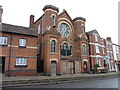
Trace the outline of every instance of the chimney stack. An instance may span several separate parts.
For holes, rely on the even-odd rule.
[[[2,16],[3,10],[1,4],[0,6],[0,23],[2,23]]]
[[[107,37],[107,40],[111,41],[111,37]]]
[[[32,28],[34,28],[34,15],[30,15],[29,27]]]

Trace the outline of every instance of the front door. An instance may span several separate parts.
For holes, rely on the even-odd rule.
[[[51,76],[56,76],[56,61],[52,61],[51,64]]]
[[[4,73],[5,65],[5,57],[0,57],[0,66],[1,70],[0,68],[0,73]]]
[[[69,62],[69,74],[74,74],[74,62]]]
[[[85,60],[83,65],[84,69],[84,73],[87,73],[87,62]]]

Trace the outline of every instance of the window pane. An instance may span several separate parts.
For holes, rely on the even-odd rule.
[[[40,24],[38,24],[38,34],[40,34]]]
[[[20,46],[26,46],[26,39],[20,39]]]

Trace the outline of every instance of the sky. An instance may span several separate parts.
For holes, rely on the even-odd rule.
[[[118,44],[118,3],[120,0],[0,0],[0,5],[2,5],[3,11],[2,22],[5,23],[22,26],[28,27],[29,25],[29,19],[30,15],[35,15],[35,21],[43,14],[43,10],[42,10],[45,5],[53,5],[59,8],[59,14],[65,9],[73,20],[76,17],[82,17],[86,18],[86,32],[91,30],[96,29],[102,38],[111,37],[113,43]]]

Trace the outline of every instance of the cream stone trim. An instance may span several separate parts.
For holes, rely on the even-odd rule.
[[[77,34],[79,38],[80,37],[81,39],[82,35],[84,34],[86,38],[87,39],[88,39],[85,33],[83,33],[81,34]]]
[[[50,39],[50,43],[53,39],[54,40],[57,42],[58,41],[54,38]]]
[[[51,14],[51,18],[53,16],[57,17],[56,16],[55,14]]]
[[[60,44],[63,45],[65,43],[67,43],[70,47],[71,43],[70,45],[67,41],[64,41]]]
[[[51,61],[49,62],[56,61],[58,64],[58,59],[54,58],[53,58],[49,60]]]
[[[73,23],[80,22],[86,23],[84,22],[86,21],[81,20],[77,20]]]
[[[26,48],[37,49],[37,47],[26,46]],[[9,48],[10,46],[13,47],[20,47],[17,45],[8,45]]]
[[[85,60],[88,64],[88,60],[86,59],[85,59],[82,61],[84,63]]]
[[[25,48],[37,49],[37,47],[26,46],[28,47]]]
[[[8,45],[9,48],[10,46],[13,47],[20,47],[17,45]]]
[[[81,24],[81,26],[86,26],[83,24]]]
[[[51,9],[47,9],[43,12],[46,13],[44,12],[49,11],[58,12],[55,10]]]
[[[106,46],[102,45],[101,45],[97,43],[93,43],[89,42],[89,44],[93,45],[97,45],[104,48]]]
[[[63,21],[64,23],[67,23],[68,25],[70,26],[71,30],[72,30],[72,32],[74,32],[74,27],[73,24],[67,19],[66,18],[60,18],[58,19],[58,23],[60,21],[60,23],[58,24],[58,27],[60,25],[62,21],[59,20],[66,20],[67,22]],[[70,22],[71,26],[69,25]],[[67,23],[68,21],[69,23]],[[72,26],[72,27],[71,27]]]

